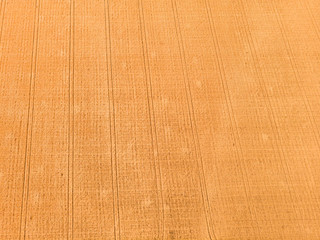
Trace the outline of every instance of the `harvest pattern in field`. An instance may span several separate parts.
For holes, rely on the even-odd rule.
[[[320,239],[320,5],[318,0],[156,0],[0,0],[0,239],[222,239]]]

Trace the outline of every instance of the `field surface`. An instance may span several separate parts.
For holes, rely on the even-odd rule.
[[[187,239],[238,240],[273,239],[320,240],[320,4],[319,0],[0,0],[0,240],[29,239]]]

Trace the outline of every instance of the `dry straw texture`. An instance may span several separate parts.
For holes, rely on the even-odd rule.
[[[1,0],[0,17],[0,239],[210,239],[215,240],[240,239],[320,239],[320,0]]]

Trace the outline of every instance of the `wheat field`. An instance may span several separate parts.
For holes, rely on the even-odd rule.
[[[218,240],[276,239],[320,240],[320,1],[313,0],[1,0],[0,15],[0,240],[31,239],[207,239]]]

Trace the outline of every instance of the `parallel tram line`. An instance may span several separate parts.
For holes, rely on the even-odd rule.
[[[21,209],[20,226],[20,230],[19,235],[20,239],[26,238],[27,228],[28,205],[29,191],[30,173],[32,142],[33,125],[34,109],[35,88],[36,82],[37,58],[38,44],[39,26],[40,4],[40,0],[36,0],[35,3],[34,22],[33,41],[32,50],[31,65],[31,69],[29,89],[29,96],[27,128],[27,134],[26,139],[24,169],[23,183],[22,198]]]
[[[107,69],[108,79],[107,83],[108,91],[109,113],[110,119],[109,121],[111,150],[110,156],[111,160],[111,169],[113,201],[114,231],[114,239],[121,239],[120,211],[119,194],[118,169],[117,155],[116,134],[115,108],[114,102],[113,80],[112,63],[111,48],[112,50],[111,39],[111,35],[110,10],[110,6],[109,0],[104,0],[104,15],[106,46],[106,51]]]
[[[73,190],[74,186],[74,36],[75,16],[74,18],[75,11],[74,0],[70,0],[70,25],[69,29],[70,33],[69,38],[69,124],[68,143],[69,141],[68,148],[68,180],[68,200],[67,205],[68,217],[67,215],[68,221],[68,234],[67,239],[73,239],[74,211],[74,194]]]
[[[219,75],[222,88],[224,93],[225,99],[228,109],[228,117],[230,121],[232,129],[232,137],[236,142],[238,147],[236,147],[236,155],[239,160],[244,160],[243,148],[241,144],[241,140],[236,121],[233,107],[228,86],[224,63],[222,59],[220,45],[218,41],[215,24],[212,19],[211,7],[209,3],[205,0],[207,14],[209,21],[210,32],[214,47],[214,50],[217,56],[217,66],[219,71]],[[249,206],[248,208],[250,215],[251,221],[254,222],[253,215],[253,211],[249,204],[249,199],[248,178],[248,174],[245,166],[244,169],[240,167],[241,176],[244,184],[244,189],[246,200]]]
[[[192,136],[196,154],[197,158],[197,167],[199,179],[202,198],[204,208],[207,227],[208,233],[210,239],[217,239],[215,233],[212,219],[211,214],[211,209],[207,189],[203,163],[198,133],[197,127],[195,119],[194,106],[193,102],[189,76],[188,74],[185,53],[185,48],[182,35],[181,36],[181,31],[178,12],[175,0],[171,0],[172,7],[176,33],[178,41],[179,50],[181,63],[182,67],[185,90],[188,104],[188,114],[192,132]]]
[[[246,15],[245,7],[243,1],[239,0],[239,5],[240,3],[242,13],[241,16],[243,23],[245,27],[244,29],[246,36],[244,39],[246,39],[250,49],[251,56],[255,64],[254,70],[256,75],[258,76],[259,84],[264,95],[267,99],[267,104],[270,115],[269,116],[270,123],[272,124],[272,129],[276,138],[277,144],[273,144],[273,148],[277,147],[279,158],[281,159],[281,163],[282,167],[285,172],[285,179],[287,184],[287,188],[289,192],[289,195],[293,205],[294,211],[298,218],[298,213],[294,205],[294,196],[293,198],[294,189],[289,185],[292,185],[292,180],[290,176],[290,171],[289,166],[283,146],[280,134],[278,122],[276,116],[273,109],[271,100],[266,88],[266,84],[264,79],[263,70],[260,62],[258,58],[256,49],[252,35],[249,29],[249,24]],[[304,159],[306,166],[309,167],[309,163]]]
[[[164,236],[164,206],[162,181],[162,177],[161,166],[159,161],[158,152],[159,152],[158,147],[158,141],[156,123],[154,109],[153,99],[153,95],[151,79],[150,65],[148,53],[147,36],[145,26],[144,12],[142,2],[143,1],[139,0],[139,11],[140,31],[141,35],[144,65],[144,69],[146,81],[148,106],[149,120],[151,132],[152,145],[154,165],[154,169],[156,181],[156,185],[158,198],[158,214],[160,218],[158,222],[158,238],[163,240]]]

